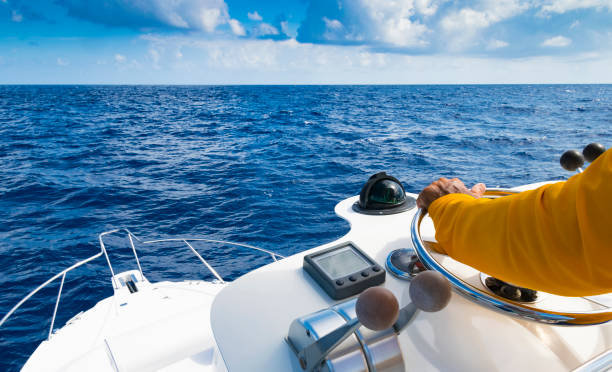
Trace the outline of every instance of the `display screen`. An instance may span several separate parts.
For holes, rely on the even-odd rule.
[[[328,276],[334,280],[366,269],[370,267],[370,264],[359,254],[352,249],[351,245],[345,247],[313,258],[313,260]]]

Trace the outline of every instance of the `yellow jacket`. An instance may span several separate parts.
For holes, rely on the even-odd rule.
[[[584,296],[612,292],[612,148],[603,154],[582,173],[573,176],[568,181],[545,185],[537,189],[496,199],[477,199],[465,194],[449,194],[434,201],[428,209],[436,228],[436,238],[443,252],[457,260],[488,274],[516,285],[566,296]]]

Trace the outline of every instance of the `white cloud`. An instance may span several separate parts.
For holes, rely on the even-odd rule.
[[[445,55],[419,56],[408,56],[400,54],[371,53],[367,46],[355,47],[300,43],[292,39],[280,42],[248,39],[230,40],[202,40],[196,37],[169,37],[147,38],[159,48],[189,48],[189,60],[181,61],[181,68],[174,72],[166,65],[159,74],[176,83],[211,83],[265,84],[370,83],[424,84],[449,83],[453,84],[478,83],[586,83],[593,82],[612,83],[612,54],[607,52],[580,57],[540,57],[505,59],[455,56],[451,59]]]
[[[253,21],[262,21],[263,19],[261,15],[256,11],[252,12],[248,12],[247,16],[249,17],[247,18]]]
[[[225,24],[230,24],[231,19],[229,15],[227,4],[222,0],[175,0],[171,1],[163,0],[152,0],[150,1],[141,1],[131,2],[131,6],[137,11],[147,14],[152,14],[162,22],[178,28],[193,29],[203,30],[209,33],[215,31],[218,26]]]
[[[336,0],[327,2],[331,4],[336,3],[337,12],[330,8],[316,7],[312,1],[307,13],[307,17],[302,23],[299,30],[298,40],[306,42],[321,42],[361,44],[375,45],[379,47],[425,47],[428,43],[425,37],[429,30],[419,19],[419,15],[431,15],[436,13],[438,4],[448,0]],[[323,32],[319,31],[323,28]]]
[[[343,26],[341,22],[335,19],[330,19],[326,17],[323,17],[323,20],[327,29],[332,30],[338,30],[343,28]]]
[[[289,35],[291,31],[290,32],[289,23],[288,21],[282,21],[280,22],[281,30],[285,35]]]
[[[16,23],[22,22],[23,18],[23,15],[21,14],[16,10],[12,10],[11,19],[14,22],[18,22]]]
[[[254,36],[262,36],[275,35],[279,35],[280,33],[277,28],[267,23],[266,23],[261,22],[254,30]]]
[[[148,58],[152,61],[152,65],[154,69],[158,70],[162,68],[161,67],[159,63],[161,58],[161,56],[160,51],[154,48],[150,48],[148,52]]]
[[[221,10],[217,8],[209,8],[211,9],[206,8],[200,10],[200,16],[201,28],[209,32],[214,31],[216,27],[220,24],[224,23],[228,20],[222,18]]]
[[[479,9],[468,8],[464,8],[456,12],[447,15],[441,20],[440,25],[443,31],[445,31],[452,49],[459,50],[472,45],[481,31],[497,23],[520,14],[527,10],[531,4],[521,0],[486,0],[480,3]]]
[[[176,0],[172,1],[160,0],[154,0],[149,2],[144,2],[140,1],[132,4],[137,7],[154,14],[162,21],[168,24],[178,28],[198,29],[208,32],[213,32],[220,25],[229,23],[231,19],[228,12],[227,4],[222,0]]]
[[[506,19],[513,17],[523,12],[529,8],[529,4],[518,0],[489,0],[481,3],[481,7],[477,10],[470,8],[463,8],[458,12],[452,13],[444,17],[441,22],[442,28],[446,31],[454,32],[462,30],[467,31],[482,29]]]
[[[430,16],[434,15],[437,11],[440,4],[445,2],[449,0],[415,0],[414,4],[417,12],[426,16]]]
[[[477,11],[470,8],[463,8],[459,12],[446,16],[441,22],[441,26],[445,31],[452,32],[468,29],[478,29],[487,27],[494,22],[496,17],[491,15],[486,12]]]
[[[230,26],[233,33],[238,36],[245,36],[246,32],[244,28],[238,20],[234,19],[230,19],[228,22]]]
[[[548,47],[565,47],[571,44],[572,40],[566,37],[562,36],[557,36],[550,38],[541,43],[541,46]]]
[[[57,63],[57,65],[62,66],[67,66],[69,65],[69,61],[66,60],[58,57],[56,61]]]
[[[325,22],[325,27],[330,30],[339,30],[343,27],[341,22],[336,19],[330,19],[326,17],[323,17],[323,22]]]
[[[386,61],[385,54],[381,53],[377,53],[361,52],[359,55],[360,59],[359,62],[360,66],[365,67],[385,67]],[[352,66],[352,60],[351,63]]]
[[[357,0],[354,3],[358,11],[366,17],[366,21],[369,26],[372,38],[377,41],[402,47],[415,46],[421,46],[427,44],[422,38],[427,31],[427,27],[417,21],[411,20],[415,13],[415,7],[412,0],[399,0],[395,1],[381,0]],[[424,4],[429,4],[429,2],[421,2]]]
[[[602,9],[606,8],[612,10],[612,0],[547,0],[542,3],[541,9],[541,14],[558,13],[563,13],[579,9],[584,9],[591,8]]]
[[[343,25],[339,20],[335,19],[330,19],[326,17],[321,18],[324,22],[326,29],[322,37],[327,40],[341,40],[345,37],[346,33]]]
[[[275,67],[278,63],[277,59],[278,43],[270,40],[258,42],[249,42],[238,44],[234,43],[214,42],[206,42],[193,44],[198,48],[205,50],[208,58],[205,60],[209,67],[217,69],[219,68],[231,71],[245,69],[255,71],[262,69],[269,69]]]
[[[506,47],[510,44],[506,41],[494,39],[492,41],[491,39],[487,46],[487,49],[492,50],[494,50]]]
[[[119,54],[115,54],[114,57],[115,62],[120,63],[124,63],[126,61],[126,57],[123,55]]]
[[[229,24],[231,18],[228,11],[228,7],[224,0],[135,0],[131,1],[125,0],[110,0],[85,2],[81,0],[64,0],[57,2],[62,6],[66,7],[70,14],[87,20],[112,26],[122,26],[142,28],[156,28],[162,25],[181,29],[200,30],[213,33],[219,25]]]
[[[182,18],[182,16],[176,13],[169,13],[164,17],[166,22],[170,25],[171,25],[178,28],[190,28],[189,24],[186,20]]]

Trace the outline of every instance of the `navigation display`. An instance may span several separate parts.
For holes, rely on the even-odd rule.
[[[370,267],[370,264],[366,261],[356,252],[352,248],[350,245],[342,249],[326,253],[313,259],[329,277],[335,280],[336,279],[364,270]]]
[[[351,242],[340,243],[340,245],[320,250],[316,252],[304,256],[303,268],[328,295],[333,299],[342,299],[357,294],[370,287],[384,283],[385,279],[385,270],[363,251]]]

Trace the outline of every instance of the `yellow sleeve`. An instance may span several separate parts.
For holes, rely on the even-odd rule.
[[[476,199],[466,194],[449,194],[434,201],[428,209],[436,228],[436,239],[446,254],[485,273],[520,286],[566,296],[586,296],[612,292],[612,148],[603,154],[582,173],[571,177],[568,181],[551,184],[515,195],[494,199]]]

